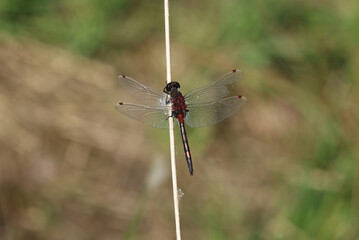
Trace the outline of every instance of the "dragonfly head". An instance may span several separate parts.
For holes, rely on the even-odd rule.
[[[167,93],[171,93],[174,90],[176,90],[180,88],[180,84],[177,82],[171,82],[167,84],[164,89],[163,92]]]

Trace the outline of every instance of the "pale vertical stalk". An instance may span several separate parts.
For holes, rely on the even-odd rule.
[[[177,181],[176,168],[175,153],[174,130],[174,126],[173,117],[169,117],[169,131],[170,139],[171,161],[172,178],[173,188],[174,210],[175,217],[176,235],[176,240],[181,240],[180,222],[179,213],[179,207],[178,192]],[[167,79],[167,83],[171,83],[171,70],[170,53],[170,49],[169,26],[169,11],[168,0],[164,0],[165,29],[166,61]],[[172,112],[169,113],[172,114]]]

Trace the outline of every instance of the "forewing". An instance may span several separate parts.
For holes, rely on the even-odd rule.
[[[188,111],[185,118],[185,122],[191,127],[203,127],[213,125],[222,121],[226,118],[231,116],[237,112],[246,102],[246,98],[243,96],[234,96],[215,101],[215,102],[190,105],[187,106]]]
[[[213,102],[218,100],[228,95],[229,94],[229,90],[228,85],[238,82],[242,77],[242,72],[239,70],[233,70],[222,77],[216,81],[210,84],[200,88],[194,90],[186,95],[185,94],[185,98],[186,104],[199,103],[204,103]]]
[[[131,78],[124,75],[118,76],[118,80],[121,86],[122,87],[127,91],[134,95],[134,96],[139,103],[149,106],[165,106],[166,102],[167,94],[151,89],[140,83]]]
[[[135,104],[119,103],[116,104],[116,109],[120,112],[132,118],[140,121],[146,124],[156,128],[169,128],[168,119],[170,106],[160,108],[143,106]]]

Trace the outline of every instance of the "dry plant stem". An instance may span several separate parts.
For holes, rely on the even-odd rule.
[[[169,129],[170,139],[171,161],[172,178],[173,188],[174,210],[175,215],[176,235],[176,239],[179,240],[181,239],[179,212],[178,189],[177,184],[176,166],[175,155],[174,129],[174,124],[173,117],[169,117]],[[170,49],[169,26],[169,11],[168,0],[164,0],[164,4],[165,26],[165,30],[166,52],[166,59],[167,79],[167,83],[171,83],[171,70],[170,53]],[[169,114],[172,115],[171,111]]]

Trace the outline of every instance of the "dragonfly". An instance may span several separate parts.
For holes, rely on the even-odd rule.
[[[247,101],[245,97],[241,95],[236,95],[227,97],[232,89],[234,84],[239,82],[243,75],[240,70],[235,69],[221,77],[216,81],[194,90],[183,96],[180,90],[180,84],[176,82],[167,83],[162,92],[150,88],[125,75],[120,75],[118,79],[120,86],[136,98],[140,104],[117,102],[116,109],[127,116],[140,121],[155,128],[169,128],[168,118],[171,117],[176,118],[179,126],[183,145],[187,164],[190,175],[193,175],[193,164],[185,127],[185,124],[193,128],[210,126],[220,122],[236,113]]]

